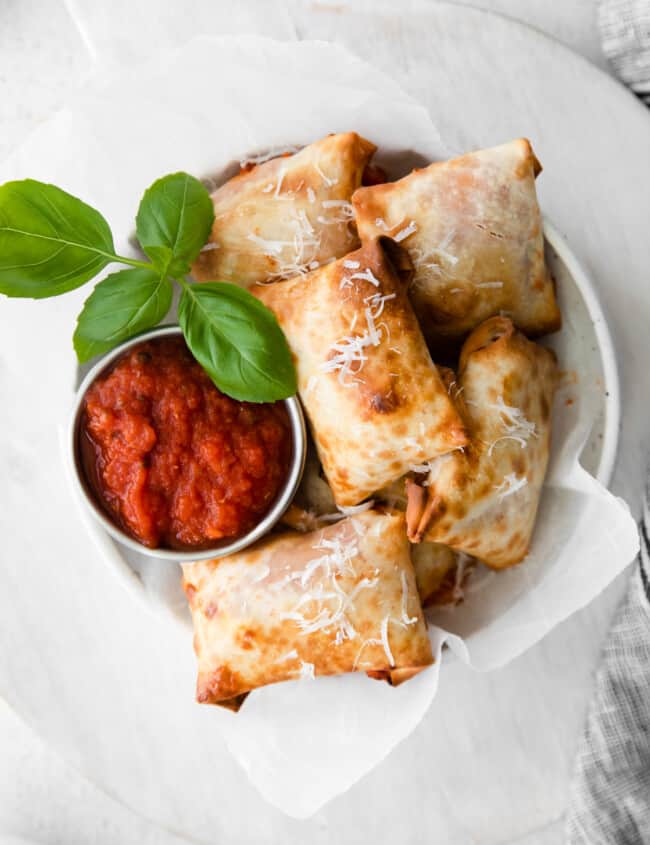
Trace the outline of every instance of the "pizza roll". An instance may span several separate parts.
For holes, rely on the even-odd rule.
[[[407,520],[410,539],[414,542],[426,539],[475,556],[491,567],[500,569],[520,562],[527,554],[549,456],[551,428],[551,409],[557,377],[557,366],[553,352],[529,340],[506,318],[495,317],[487,321],[472,333],[462,348],[457,383],[450,386],[466,421],[470,442],[463,451],[440,457],[429,465],[427,476],[416,475],[422,482],[407,480]]]
[[[195,634],[194,641],[198,662],[197,701],[237,707],[246,693],[265,685],[292,679],[365,671],[396,684],[404,681],[434,662],[409,555],[403,514],[368,511],[307,535],[291,532],[266,539],[254,547],[221,559],[183,565],[184,588],[191,608]]]
[[[275,312],[295,359],[300,397],[308,417],[317,451],[337,505],[352,506],[407,472],[411,464],[420,463],[463,446],[467,441],[461,418],[450,399],[428,351],[407,296],[408,268],[401,266],[403,251],[394,249],[392,262],[378,240],[343,258],[305,276],[290,281],[256,288],[255,294]]]
[[[519,139],[496,147],[467,154],[446,162],[434,163],[393,183],[360,188],[352,198],[358,229],[362,242],[384,234],[396,240],[407,250],[415,269],[410,295],[427,340],[436,348],[453,345],[488,317],[505,313],[526,335],[535,336],[558,330],[562,323],[551,277],[545,263],[542,221],[535,190],[535,176],[542,170],[527,139]]]
[[[289,278],[306,272],[357,247],[358,241],[350,201],[352,194],[361,184],[364,168],[376,149],[374,144],[352,132],[329,136],[304,148],[298,153],[269,160],[235,176],[212,194],[215,218],[209,241],[192,267],[193,276],[200,281],[216,280],[233,282],[246,288],[256,283]]]

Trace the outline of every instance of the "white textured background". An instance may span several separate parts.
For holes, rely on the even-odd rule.
[[[23,841],[42,843],[118,845],[175,845],[188,840],[151,825],[101,792],[47,748],[0,699],[0,845]],[[0,159],[21,142],[24,137],[63,104],[68,96],[93,69],[92,61],[63,3],[56,0],[0,0]],[[608,69],[599,44],[595,19],[595,0],[481,0],[472,4],[521,20],[556,37],[603,69]],[[525,840],[526,845],[561,842],[559,821]],[[222,3],[225,15],[234,0]],[[363,830],[358,831],[358,842],[364,842]],[[304,2],[311,8],[318,4]]]

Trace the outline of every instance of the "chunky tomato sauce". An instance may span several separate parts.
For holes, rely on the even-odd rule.
[[[205,548],[222,538],[235,538],[252,529],[269,509],[288,473],[292,450],[290,423],[284,403],[256,404],[236,401],[222,394],[191,355],[182,337],[164,337],[144,342],[132,348],[117,360],[108,374],[97,379],[86,393],[81,449],[87,478],[107,512],[119,526],[148,547]]]

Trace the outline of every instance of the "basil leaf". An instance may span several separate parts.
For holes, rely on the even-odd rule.
[[[208,191],[198,180],[186,173],[180,172],[160,178],[147,189],[141,201],[136,220],[136,234],[145,253],[163,274],[178,276],[185,274],[207,240],[214,220],[214,210]]]
[[[43,298],[58,295],[78,287],[92,278],[110,262],[115,260],[113,241],[109,226],[101,214],[80,200],[55,186],[28,179],[6,183],[0,187],[0,292],[13,297]]]
[[[111,351],[112,345],[104,341],[98,340],[87,339],[79,336],[75,333],[73,341],[79,363],[85,363],[96,356]]]
[[[79,361],[83,362],[100,353],[107,351],[126,339],[159,323],[168,312],[172,302],[173,286],[169,279],[161,276],[157,271],[144,269],[128,269],[111,274],[99,283],[85,303],[79,316],[73,342]]]
[[[286,339],[273,313],[247,291],[232,284],[219,282],[209,282],[184,287],[179,304],[179,322],[190,350],[222,392],[238,400],[254,402],[274,401],[292,396],[297,390],[295,371]]]

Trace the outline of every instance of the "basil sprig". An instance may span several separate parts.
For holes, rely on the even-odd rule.
[[[95,287],[78,317],[73,343],[79,362],[85,361],[160,323],[171,309],[174,284],[180,285],[179,322],[189,348],[221,391],[238,400],[256,402],[276,401],[296,393],[295,372],[287,342],[272,312],[248,292],[232,284],[221,282],[195,284],[185,276],[209,237],[215,216],[208,192],[198,180],[183,172],[162,177],[144,192],[136,218],[136,235],[148,262],[117,255],[109,225],[99,212],[58,187],[33,180],[13,181],[0,186],[0,292],[12,297],[42,298],[56,296],[84,285],[112,262],[130,267],[105,276]]]

